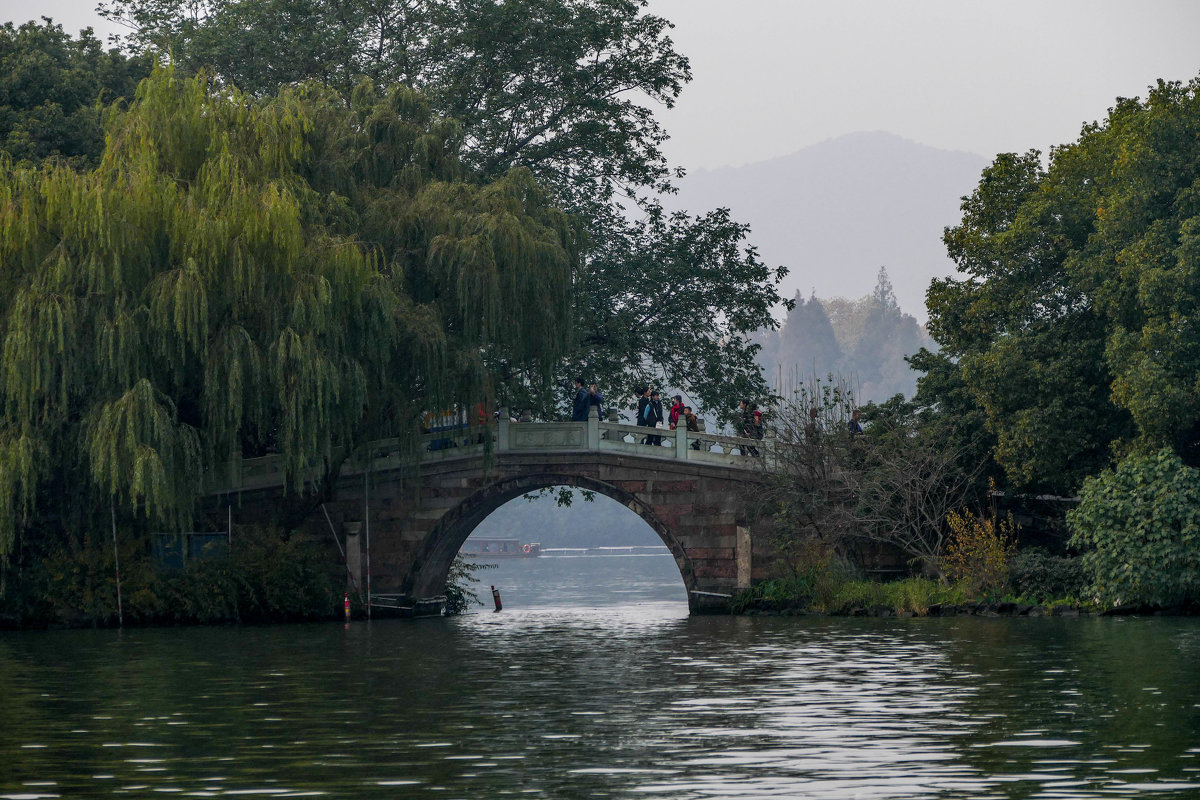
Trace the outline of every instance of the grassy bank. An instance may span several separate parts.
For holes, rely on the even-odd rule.
[[[866,580],[813,579],[809,577],[794,577],[766,581],[736,595],[731,603],[734,613],[799,610],[830,614],[853,614],[858,611],[886,608],[898,613],[926,614],[931,607],[944,604],[955,605],[967,602],[968,598],[961,588],[922,578],[910,578],[886,583]]]
[[[835,616],[946,616],[969,615],[1002,616],[1057,616],[1101,613],[1093,604],[1073,598],[1036,599],[1012,594],[996,597],[974,595],[965,584],[948,585],[927,578],[911,578],[889,582],[862,580],[845,580],[820,587],[803,578],[768,580],[734,596],[731,608],[735,614],[764,615],[825,614]]]
[[[868,580],[826,548],[805,548],[790,577],[768,580],[736,595],[731,603],[735,613],[767,613],[790,612],[841,615],[928,615],[965,613],[1059,615],[1066,609],[1087,613],[1100,611],[1087,597],[1088,581],[1078,558],[1055,555],[1037,547],[1015,552],[1006,558],[989,557],[984,568],[950,571],[957,580],[941,581],[920,576],[886,582]]]

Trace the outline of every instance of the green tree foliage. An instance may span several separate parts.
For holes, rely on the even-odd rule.
[[[316,89],[255,100],[164,68],[143,82],[129,111],[113,108],[106,119],[109,144],[96,170],[80,172],[59,164],[36,170],[0,161],[0,400],[0,559],[11,553],[15,532],[27,525],[64,531],[85,530],[114,504],[128,522],[171,527],[187,523],[205,471],[219,469],[231,454],[280,453],[294,489],[335,474],[342,458],[363,437],[412,432],[420,412],[454,402],[485,402],[502,388],[492,378],[501,359],[532,375],[561,356],[561,339],[547,334],[565,326],[574,261],[573,230],[523,169],[482,185],[463,182],[455,155],[457,127],[434,116],[419,95],[399,87],[384,96],[364,86],[349,105]]]
[[[105,145],[101,117],[102,106],[121,98],[132,98],[138,82],[149,74],[151,63],[149,57],[128,58],[115,49],[105,51],[88,28],[74,39],[46,17],[41,25],[32,21],[18,27],[6,22],[0,29],[0,148],[15,160],[37,164],[50,157],[60,157],[77,166],[95,166]]]
[[[732,422],[738,397],[764,397],[763,379],[754,358],[759,346],[747,334],[769,319],[775,294],[770,288],[781,278],[784,270],[768,268],[760,261],[754,248],[745,242],[749,227],[732,220],[725,208],[696,217],[681,213],[668,215],[656,207],[635,223],[613,218],[606,235],[597,244],[577,285],[577,341],[568,374],[584,373],[604,375],[617,399],[641,384],[685,389],[698,406],[714,409],[723,421]]]
[[[579,373],[598,380],[609,397],[621,396],[642,381],[685,389],[705,407],[727,413],[735,396],[765,396],[768,390],[752,360],[751,330],[775,326],[769,310],[781,301],[775,290],[785,270],[765,268],[747,244],[748,230],[722,210],[690,216],[662,212],[653,194],[670,190],[671,171],[660,147],[668,136],[654,116],[653,104],[671,107],[691,75],[687,59],[675,51],[666,19],[645,12],[648,0],[264,0],[108,0],[105,13],[133,27],[129,42],[135,49],[160,48],[185,69],[208,69],[217,79],[257,95],[312,79],[330,84],[348,98],[363,77],[378,87],[401,84],[421,89],[437,112],[461,125],[462,163],[477,180],[494,180],[515,167],[528,168],[584,228],[582,269],[574,285],[572,324],[550,333],[571,347],[556,369],[564,381]],[[505,399],[549,414],[561,398],[536,392],[536,381]],[[524,376],[512,364],[500,364],[515,387]]]
[[[1077,142],[1053,149],[1045,169],[1037,152],[1000,155],[985,172],[975,192],[963,201],[963,222],[945,232],[948,250],[966,277],[935,281],[929,291],[930,329],[996,437],[996,458],[1014,484],[1068,492],[1127,451],[1149,452],[1168,444],[1192,461],[1200,454],[1200,336],[1197,330],[1200,269],[1200,80],[1187,84],[1159,82],[1144,101],[1120,99],[1103,122],[1085,126]]]
[[[125,624],[198,624],[253,623],[335,619],[341,616],[345,577],[344,566],[331,561],[320,544],[301,537],[289,537],[276,530],[239,527],[233,534],[232,547],[188,559],[181,569],[156,564],[144,543],[126,536],[120,545],[121,589],[121,614]],[[0,609],[0,627],[89,627],[118,624],[118,608],[112,543],[106,532],[47,542],[36,562],[28,566],[22,580],[9,586]]]
[[[446,598],[443,612],[445,616],[458,616],[469,612],[473,606],[483,605],[474,586],[481,582],[476,573],[494,568],[496,564],[471,562],[464,560],[461,555],[456,555],[451,564],[444,593]]]
[[[1169,447],[1148,455],[1130,455],[1113,468],[1085,481],[1079,506],[1067,514],[1075,546],[1085,549],[1084,567],[1093,580],[1091,592],[1104,605],[1142,604],[1173,608],[1200,600],[1200,470],[1186,466]]]
[[[1045,603],[1066,598],[1082,598],[1089,582],[1084,572],[1082,557],[1055,555],[1040,547],[1022,547],[1009,562],[1009,576],[1015,593],[1026,600],[1038,603]]]
[[[670,175],[659,146],[667,138],[646,101],[672,105],[690,75],[687,59],[675,52],[666,20],[644,12],[646,0],[357,0],[269,0],[253,3],[229,0],[109,0],[106,14],[134,26],[128,42],[136,49],[167,50],[183,69],[206,70],[252,94],[272,93],[281,87],[318,79],[349,95],[363,76],[378,86],[402,84],[423,89],[441,113],[460,121],[466,134],[466,159],[486,178],[505,174],[512,166],[528,166],[544,183],[575,190],[581,203],[607,199],[619,186],[664,186]]]

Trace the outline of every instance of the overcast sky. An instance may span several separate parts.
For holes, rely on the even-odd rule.
[[[1144,96],[1146,87],[1158,78],[1187,81],[1200,74],[1200,2],[1193,0],[999,0],[976,2],[969,0],[823,0],[650,0],[650,10],[674,22],[677,49],[691,59],[694,77],[675,109],[659,112],[673,138],[667,149],[673,162],[691,169],[736,165],[772,158],[848,132],[885,130],[935,147],[973,152],[990,158],[998,152],[1043,149],[1076,139],[1082,122],[1102,118],[1116,96]],[[113,30],[94,14],[95,0],[0,0],[0,20],[24,21],[34,15],[50,15],[72,32],[89,24],[103,37]]]
[[[650,9],[675,23],[674,38],[680,51],[691,59],[694,78],[676,108],[662,115],[673,137],[670,155],[685,166],[709,168],[762,160],[853,131],[885,130],[939,148],[970,151],[990,158],[998,152],[1043,149],[1077,139],[1081,123],[1102,117],[1117,96],[1145,96],[1145,88],[1159,78],[1187,81],[1200,74],[1200,3],[1195,0],[1037,0],[905,2],[894,0],[827,0],[821,3],[780,0],[650,0]]]

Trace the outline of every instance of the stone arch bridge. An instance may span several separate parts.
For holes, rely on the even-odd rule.
[[[461,545],[480,522],[507,501],[542,488],[564,485],[604,494],[631,509],[655,531],[673,555],[688,594],[690,613],[725,612],[733,592],[765,576],[770,555],[765,526],[754,519],[754,499],[766,475],[763,458],[747,454],[749,440],[686,430],[663,431],[661,446],[640,443],[649,429],[595,420],[584,422],[519,423],[502,420],[494,427],[436,433],[423,437],[419,467],[397,440],[373,443],[359,465],[349,464],[341,471],[332,499],[309,516],[301,527],[314,536],[335,538],[346,559],[351,579],[376,607],[388,606],[416,616],[440,612],[448,570]],[[230,471],[233,477],[209,499],[237,507],[239,517],[266,515],[283,497],[283,476],[274,457],[238,461]],[[490,448],[479,440],[490,437]]]

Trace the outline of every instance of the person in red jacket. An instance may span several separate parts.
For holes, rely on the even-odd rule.
[[[668,417],[670,430],[674,430],[685,408],[682,402],[682,397],[676,394],[673,398],[673,404],[670,409]]]

